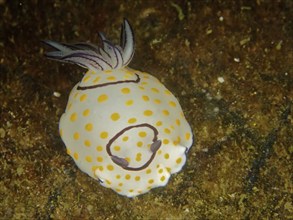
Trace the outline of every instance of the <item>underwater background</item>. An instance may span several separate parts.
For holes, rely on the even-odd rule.
[[[152,0],[120,1],[116,0],[82,1],[40,1],[36,0],[18,1],[0,0],[0,204],[0,219],[292,219],[293,171],[292,159],[293,149],[292,103],[293,95],[293,0],[241,0],[237,1],[187,0],[160,1]],[[187,162],[180,172],[172,176],[167,186],[154,189],[148,193],[131,199],[117,194],[113,191],[102,186],[95,180],[79,170],[68,154],[58,132],[59,120],[65,108],[70,91],[86,71],[78,66],[54,62],[46,59],[43,54],[47,49],[40,40],[54,40],[62,42],[86,42],[99,43],[98,31],[102,31],[112,41],[119,43],[120,25],[124,18],[128,18],[135,32],[136,48],[130,67],[150,73],[159,79],[178,99],[194,134],[194,142],[187,156]]]

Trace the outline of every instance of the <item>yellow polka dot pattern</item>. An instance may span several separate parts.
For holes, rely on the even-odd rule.
[[[134,101],[132,100],[127,100],[125,103],[126,106],[130,106],[133,105]]]
[[[90,147],[91,145],[91,141],[87,140],[86,141],[85,139],[84,144],[86,147]]]
[[[121,89],[121,91],[123,94],[127,94],[130,93],[130,89],[128,88],[125,88]]]
[[[85,116],[85,117],[89,115],[90,114],[90,110],[88,109],[87,109],[83,111],[83,116]]]
[[[70,121],[73,122],[77,120],[77,115],[74,111],[74,113],[72,113],[70,117]]]
[[[97,180],[104,186],[112,189],[122,195],[132,197],[146,192],[153,188],[166,185],[172,173],[179,172],[185,163],[187,150],[192,146],[192,132],[185,118],[179,103],[169,90],[164,87],[156,78],[146,73],[132,70],[128,68],[119,69],[96,72],[92,71],[87,72],[84,77],[78,85],[80,87],[97,87],[92,89],[79,89],[76,85],[70,95],[66,111],[62,116],[60,120],[59,132],[67,148],[67,152],[74,160],[81,170]],[[109,149],[111,154],[119,158],[124,158],[128,163],[128,167],[138,168],[134,171],[123,168],[113,161],[109,155]],[[151,145],[155,139],[163,141],[160,147],[154,155]],[[127,83],[120,83],[124,80],[130,81]],[[155,127],[155,132],[149,127]],[[108,143],[113,139],[110,146]]]
[[[137,121],[136,118],[130,118],[128,121],[129,124],[132,124],[136,122]]]
[[[85,126],[85,130],[88,131],[92,131],[93,129],[93,124],[91,123],[87,123]]]
[[[99,103],[105,102],[108,98],[109,97],[105,94],[103,94],[99,96],[98,99],[97,99]]]
[[[73,136],[74,140],[78,140],[80,136],[78,132],[75,132]]]
[[[80,96],[80,101],[83,102],[86,100],[87,96],[88,95],[84,94]]]
[[[106,139],[108,137],[108,133],[104,131],[100,133],[100,135],[101,139]]]
[[[153,114],[154,113],[150,110],[145,110],[144,113],[145,116],[152,116]]]
[[[115,121],[119,120],[120,116],[119,113],[115,113],[111,114],[111,118],[114,122]]]

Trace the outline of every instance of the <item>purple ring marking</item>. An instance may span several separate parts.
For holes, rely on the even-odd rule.
[[[141,79],[140,79],[139,75],[135,73],[135,74],[137,78],[136,80],[128,80],[112,82],[100,84],[89,86],[79,86],[78,85],[77,90],[82,90],[93,89],[106,86],[119,84],[126,83],[139,83]]]
[[[121,167],[126,170],[135,171],[143,170],[144,169],[149,166],[149,165],[153,160],[157,152],[161,146],[161,142],[162,141],[158,140],[158,130],[153,126],[149,124],[145,123],[136,125],[132,126],[129,126],[125,128],[119,132],[113,137],[110,139],[106,146],[106,150],[108,154],[111,158],[113,162]],[[152,145],[155,145],[155,147],[151,147],[151,150],[150,150],[152,154],[149,160],[143,165],[139,167],[130,167],[121,161],[125,159],[124,158],[120,158],[112,154],[111,150],[111,146],[116,139],[117,139],[127,131],[133,129],[133,128],[137,128],[140,127],[147,127],[154,131],[154,136]]]

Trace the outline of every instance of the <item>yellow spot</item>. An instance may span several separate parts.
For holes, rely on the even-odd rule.
[[[78,140],[80,137],[79,133],[77,132],[75,132],[73,136],[74,140]]]
[[[143,97],[142,95],[142,99],[145,101],[149,101],[150,100],[148,96],[144,95]]]
[[[170,101],[169,104],[171,107],[176,107],[176,103],[172,101]]]
[[[80,101],[82,102],[86,100],[87,96],[88,95],[84,94],[82,96],[81,94]]]
[[[63,135],[63,130],[61,128],[59,131],[60,136],[62,137]]]
[[[115,192],[121,192],[122,190],[118,188],[114,189],[117,191]]]
[[[109,185],[111,185],[111,181],[107,180],[104,181]]]
[[[108,77],[107,76],[107,80],[112,81],[116,80],[116,77],[112,76]]]
[[[161,175],[163,173],[163,169],[159,169],[160,170],[158,171]]]
[[[134,101],[133,103],[133,100],[127,100],[125,103],[126,106],[130,106],[133,105]]]
[[[90,111],[91,110],[87,109],[83,111],[83,116],[85,116],[85,117],[89,115]]]
[[[71,153],[70,149],[67,148],[66,151],[68,155],[71,155]]]
[[[112,73],[112,70],[105,70],[104,72],[108,74]]]
[[[120,179],[121,177],[122,176],[118,174],[117,176],[116,174],[116,179]]]
[[[88,162],[92,162],[92,157],[90,156],[86,156],[85,160]]]
[[[78,92],[74,94],[74,98],[76,99],[78,97],[79,93]]]
[[[99,103],[101,103],[107,100],[108,100],[108,96],[105,94],[103,94],[99,96],[98,99],[97,99]]]
[[[77,114],[76,113],[72,113],[70,117],[70,121],[74,122],[75,121],[77,120]]]
[[[163,110],[162,113],[166,116],[170,115],[169,114],[169,111],[167,110]]]
[[[90,131],[92,131],[93,127],[92,123],[89,123],[85,125],[85,130]]]
[[[126,173],[125,178],[127,180],[131,179],[131,177],[128,173],[127,175]]]
[[[165,159],[169,159],[169,154],[167,152],[164,156]]]
[[[162,125],[162,121],[158,121],[157,123],[156,121],[156,126],[161,126]]]
[[[140,84],[145,85],[149,84],[147,83],[149,82],[143,82]]]
[[[93,80],[93,83],[95,83],[99,82],[100,78],[99,76],[97,77]]]
[[[164,131],[166,134],[170,134],[171,133],[170,129],[166,128],[165,127]]]
[[[144,142],[139,141],[138,143],[137,141],[137,146],[140,147],[142,147],[143,143]]]
[[[102,146],[98,146],[97,145],[96,150],[99,152],[103,151],[103,147]]]
[[[179,144],[178,140],[174,140],[176,141],[173,141],[173,143],[175,146]]]
[[[132,73],[135,72],[128,69],[124,69],[124,72],[129,75],[132,75]]]
[[[176,123],[179,127],[181,123],[179,119],[176,119]]]
[[[154,113],[150,110],[145,110],[144,113],[145,116],[150,116]]]
[[[129,124],[132,124],[136,122],[137,121],[136,118],[130,118],[128,121]]]
[[[136,156],[136,160],[137,162],[141,161],[141,158],[142,154],[141,153],[137,153]]]
[[[140,133],[139,131],[139,136],[143,138],[144,136],[145,138],[147,134],[145,133],[147,132],[142,131]]]
[[[125,159],[129,164],[131,160],[129,157],[126,157]]]
[[[122,187],[123,185],[123,183],[119,183],[118,186]]]
[[[165,144],[169,144],[169,140],[168,139],[164,139],[163,142]]]
[[[151,169],[147,169],[146,172],[146,174],[150,174],[151,173]]]
[[[135,181],[139,181],[140,180],[140,176],[136,176],[135,179]]]
[[[139,86],[139,89],[144,90],[145,88],[143,86]]]
[[[123,76],[123,79],[128,79],[132,76],[129,74],[127,74]]]
[[[107,168],[109,171],[113,171],[114,169],[115,168],[111,165],[108,165]]]
[[[99,166],[99,171],[103,171],[104,170],[103,166]]]
[[[129,139],[128,136],[126,136],[121,139],[125,142]]]
[[[130,89],[128,88],[125,88],[121,89],[121,92],[124,94],[129,94],[130,93]]]
[[[164,91],[166,95],[171,95],[172,93],[168,90],[166,90]]]
[[[92,171],[95,172],[98,168],[98,166],[92,166]]]
[[[106,132],[102,132],[101,131],[100,136],[102,139],[106,139],[108,137],[108,133]]]
[[[176,161],[177,164],[180,164],[182,160],[182,158],[178,158]]]
[[[161,100],[157,99],[156,99],[153,101],[157,104],[160,104],[161,102]]]
[[[186,133],[185,136],[186,140],[189,140],[190,138],[190,133]]]
[[[79,155],[77,155],[79,154],[75,152],[73,156],[75,160],[78,160]]]
[[[121,147],[119,146],[114,146],[114,150],[116,151],[120,151]]]
[[[87,82],[90,78],[90,76],[85,76],[87,77],[84,77],[82,81],[85,82]]]
[[[165,176],[163,176],[159,179],[163,182],[164,182],[165,178]]]
[[[115,121],[119,120],[120,116],[118,113],[114,113],[111,115],[111,119],[114,121]]]
[[[129,192],[134,192],[134,190],[132,189],[130,189]]]
[[[151,88],[152,92],[157,93],[159,93],[159,90],[156,88],[152,88],[152,90]]]
[[[67,110],[70,110],[72,106],[72,103],[69,103],[67,108],[69,109]]]
[[[89,140],[85,140],[84,143],[85,146],[90,147],[91,146],[91,142]]]
[[[153,178],[152,180],[151,178],[148,182],[149,184],[153,184],[154,182]]]
[[[103,162],[103,157],[97,157],[97,161],[99,162]]]
[[[171,172],[171,168],[170,167],[166,167],[167,170],[170,174]]]

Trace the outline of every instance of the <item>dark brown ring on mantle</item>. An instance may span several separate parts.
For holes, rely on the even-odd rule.
[[[123,165],[119,162],[120,159],[124,160],[124,158],[120,158],[112,154],[111,150],[111,146],[116,139],[117,139],[127,131],[133,128],[143,127],[147,127],[153,130],[154,134],[153,142],[152,144],[158,141],[158,130],[153,126],[149,124],[145,123],[137,125],[127,127],[122,130],[118,133],[112,138],[109,141],[106,146],[106,150],[108,154],[111,158],[114,163],[118,165],[124,169],[132,171],[137,171],[142,170],[149,166],[149,165],[153,160],[157,152],[161,145],[160,145],[154,148],[156,149],[150,150],[152,152],[152,156],[150,158],[145,164],[139,167],[131,167]]]
[[[79,86],[78,85],[77,90],[82,90],[93,89],[106,86],[118,84],[127,83],[138,83],[140,82],[140,78],[138,74],[136,72],[135,74],[137,78],[136,80],[126,80],[122,81],[124,80],[119,81],[106,83],[94,85],[88,86]]]

